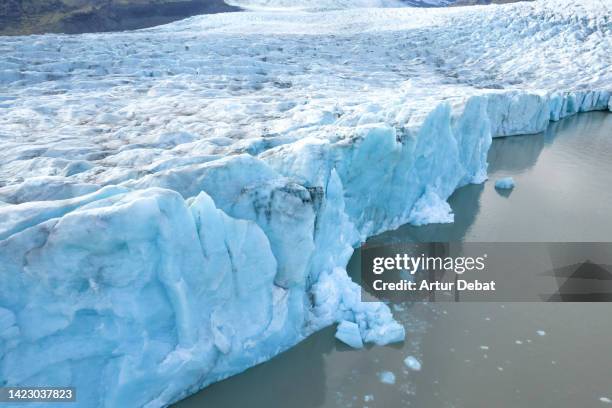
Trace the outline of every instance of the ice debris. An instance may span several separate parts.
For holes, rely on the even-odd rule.
[[[354,348],[363,348],[363,343],[362,338],[359,330],[359,326],[355,323],[344,320],[338,325],[335,337],[346,344]]]
[[[395,384],[396,380],[396,377],[394,373],[390,371],[383,371],[378,373],[378,375],[379,381],[385,384]]]
[[[408,357],[404,359],[404,362],[405,366],[414,371],[420,371],[422,367],[421,363],[418,359],[413,356],[408,356]]]

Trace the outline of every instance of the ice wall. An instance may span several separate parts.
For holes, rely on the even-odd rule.
[[[140,180],[127,188],[112,187],[74,199],[0,206],[0,274],[2,281],[0,288],[0,376],[4,384],[76,385],[80,406],[163,406],[205,386],[268,359],[300,341],[312,331],[341,320],[358,322],[363,340],[383,344],[404,338],[403,328],[394,322],[386,305],[360,302],[360,291],[343,270],[355,245],[368,235],[406,223],[440,221],[422,214],[424,208],[434,212],[459,185],[482,182],[486,177],[486,156],[493,130],[510,133],[543,130],[548,121],[580,111],[606,107],[609,94],[602,92],[560,95],[492,95],[473,97],[454,112],[448,103],[441,104],[420,123],[396,127],[383,124],[358,126],[351,136],[333,141],[308,138],[267,151],[258,158],[245,154],[191,168],[189,172],[169,170]]]

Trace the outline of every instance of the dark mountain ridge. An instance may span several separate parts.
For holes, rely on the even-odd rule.
[[[228,5],[222,0],[0,0],[0,35],[22,35],[46,33],[50,32],[74,34],[78,33],[128,30],[149,27],[200,14],[237,11],[240,9]]]

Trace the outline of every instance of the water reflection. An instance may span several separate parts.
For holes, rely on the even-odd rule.
[[[534,166],[545,146],[551,144],[558,133],[551,128],[544,133],[526,136],[495,138],[493,143],[490,148],[488,157],[489,167],[488,172],[493,172],[506,171],[516,173],[522,173]]]

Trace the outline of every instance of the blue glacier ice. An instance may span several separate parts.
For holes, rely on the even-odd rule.
[[[495,188],[500,189],[513,189],[515,186],[515,182],[513,178],[511,177],[505,177],[499,179],[495,181]]]
[[[385,384],[393,385],[396,381],[396,377],[394,373],[390,371],[384,371],[377,374],[380,381],[381,382]]]
[[[0,37],[0,141],[0,385],[76,386],[78,398],[75,407],[162,407],[273,357],[321,328],[338,323],[340,336],[353,343],[389,344],[403,340],[407,334],[384,303],[362,301],[361,289],[344,270],[355,248],[369,236],[408,223],[452,222],[453,214],[446,200],[458,187],[487,180],[487,154],[493,137],[541,132],[548,123],[579,112],[611,109],[610,10],[601,1],[544,0],[504,5],[441,9],[381,8],[326,10],[266,10],[195,17],[160,27],[132,32],[66,36]]]
[[[359,326],[355,323],[348,321],[344,320],[339,323],[335,336],[335,337],[346,344],[354,348],[363,348],[363,343],[361,334],[359,330]]]

